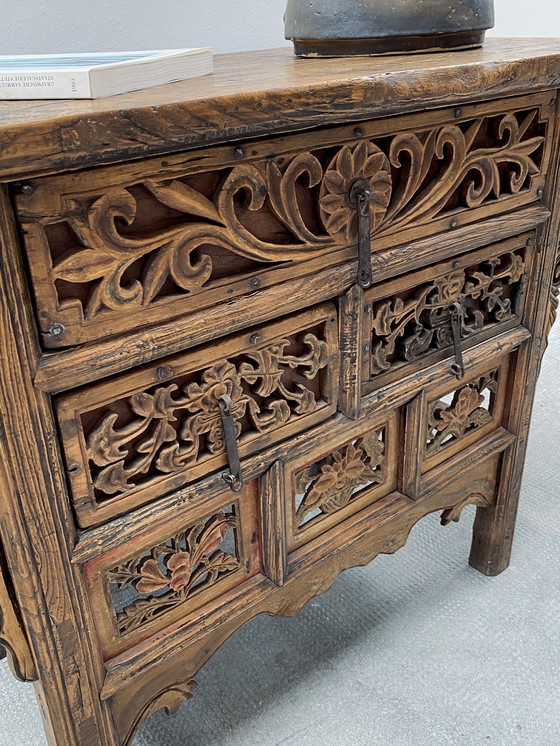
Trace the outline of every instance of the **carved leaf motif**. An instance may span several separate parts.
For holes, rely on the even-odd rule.
[[[362,437],[360,446],[367,456],[367,462],[370,470],[374,470],[383,465],[385,456],[385,443],[379,436],[379,432],[374,431]]]
[[[518,311],[517,302],[526,266],[523,251],[519,250],[485,260],[474,266],[435,278],[432,282],[423,284],[411,293],[408,289],[400,296],[380,300],[372,305],[371,322],[371,342],[370,375],[375,376],[407,362],[413,362],[432,351],[444,349],[452,344],[451,321],[449,306],[456,301],[461,301],[464,311],[461,320],[461,336],[466,338],[491,325],[509,320]]]
[[[492,421],[494,403],[492,397],[487,405],[484,392],[496,393],[498,389],[498,369],[487,374],[457,390],[450,405],[436,401],[430,405],[428,415],[426,447],[426,455],[430,456],[442,450],[450,441],[462,438],[466,433],[483,426]]]
[[[335,513],[349,503],[356,491],[370,483],[380,483],[383,478],[383,465],[385,457],[385,445],[380,436],[383,431],[374,431],[330,454],[311,467],[307,467],[294,475],[297,494],[302,494],[303,498],[296,511],[296,520],[299,527],[305,525],[307,516],[318,509],[325,515]]]
[[[146,594],[152,593],[162,589],[168,585],[168,578],[160,569],[155,559],[151,558],[145,561],[139,569],[142,579],[135,583],[136,590],[141,593]]]
[[[456,403],[451,409],[442,410],[439,414],[440,421],[437,425],[437,430],[441,432],[453,425],[458,429],[464,428],[468,422],[469,417],[484,401],[484,397],[475,389],[468,386],[460,390]]]
[[[267,179],[271,207],[274,213],[284,225],[289,227],[290,231],[303,245],[324,246],[325,240],[323,236],[318,236],[308,228],[302,215],[296,187],[301,183],[302,177],[307,177],[307,188],[311,189],[319,184],[323,176],[323,169],[318,159],[312,153],[301,153],[291,158],[283,173],[272,159],[267,162]]]
[[[232,414],[237,436],[246,433],[255,436],[278,428],[293,418],[311,413],[323,404],[313,386],[309,388],[292,375],[286,378],[286,370],[297,370],[306,380],[313,380],[329,362],[328,344],[309,332],[297,344],[305,346],[299,355],[283,354],[294,340],[287,338],[245,353],[242,357],[221,361],[199,372],[196,380],[183,383],[180,392],[175,382],[136,393],[113,404],[118,412],[104,410],[99,420],[86,436],[87,454],[94,467],[92,471],[93,484],[98,492],[105,495],[116,495],[193,465],[216,454],[225,453],[223,425],[218,400],[225,393],[232,399]]]
[[[140,594],[144,595],[168,591],[156,597],[138,598],[117,615],[120,632],[129,632],[138,628],[152,619],[182,603],[197,589],[203,586],[208,587],[216,582],[219,577],[237,570],[240,566],[238,558],[219,549],[229,530],[236,526],[236,517],[219,512],[168,540],[165,544],[156,546],[146,553],[109,571],[107,580],[119,589],[129,584]]]
[[[114,255],[91,249],[83,249],[83,250],[71,253],[67,255],[54,266],[53,271],[54,277],[68,282],[80,283],[87,282],[97,279],[114,270],[118,264],[118,260]]]
[[[178,180],[163,182],[157,182],[150,180],[144,182],[144,184],[149,191],[163,204],[177,211],[189,214],[216,222],[220,222],[220,217],[214,204],[202,194],[186,184]]]
[[[289,340],[285,339],[280,342],[249,354],[250,358],[256,363],[256,367],[246,362],[242,363],[239,367],[239,374],[242,379],[253,385],[258,384],[254,391],[258,396],[267,397],[276,391],[284,372],[280,365],[284,361],[283,352],[285,347],[289,345]]]
[[[113,464],[111,464],[102,469],[95,478],[94,485],[98,490],[108,495],[114,494],[118,492],[124,492],[134,487],[133,483],[129,481],[132,476],[125,468],[123,460]]]

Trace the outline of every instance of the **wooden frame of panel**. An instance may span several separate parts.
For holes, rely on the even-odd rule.
[[[41,348],[29,282],[10,199],[18,189],[27,194],[35,182],[0,188],[0,486],[0,537],[5,558],[2,569],[12,608],[25,631],[37,687],[49,743],[59,746],[128,745],[145,719],[159,708],[172,710],[193,694],[195,672],[239,626],[259,613],[294,614],[312,597],[328,589],[341,571],[402,547],[414,522],[431,512],[444,510],[444,521],[454,520],[466,504],[478,505],[470,563],[486,575],[496,575],[508,566],[534,390],[547,335],[557,310],[560,221],[558,111],[557,105],[548,174],[535,198],[551,208],[521,206],[525,195],[508,203],[511,213],[497,217],[487,205],[478,212],[482,225],[441,222],[442,235],[408,244],[388,239],[378,278],[384,280],[487,243],[496,226],[509,237],[548,220],[538,232],[531,290],[527,293],[523,323],[465,351],[466,376],[485,354],[495,356],[519,349],[501,427],[420,476],[416,501],[403,491],[410,481],[404,474],[396,490],[293,552],[287,573],[283,555],[281,510],[269,511],[264,527],[265,570],[206,606],[205,611],[188,625],[181,619],[115,657],[102,660],[90,596],[81,565],[132,540],[140,527],[159,526],[163,510],[171,521],[192,491],[179,489],[95,529],[79,532],[71,507],[56,421],[47,392],[70,390],[160,358],[348,291],[357,275],[352,257],[340,258],[341,271],[315,264],[309,274],[290,281],[286,267],[282,287],[264,287],[256,297],[221,301],[218,308],[196,312],[194,328],[190,318],[156,319],[146,332],[137,329],[81,348],[45,356]],[[146,155],[204,146],[207,138],[229,142],[233,155],[244,137],[262,137],[271,132],[308,131],[300,137],[320,141],[319,126],[344,121],[345,125],[376,116],[375,126],[384,126],[383,117],[424,105],[426,120],[464,121],[463,107],[483,94],[493,101],[475,104],[480,112],[511,95],[537,91],[551,113],[560,79],[560,57],[551,42],[491,42],[488,49],[444,55],[367,62],[361,61],[310,62],[305,71],[294,61],[282,67],[273,83],[270,69],[238,82],[220,76],[219,90],[207,91],[208,81],[182,84],[173,90],[139,92],[114,103],[4,104],[2,178],[65,168],[85,169],[116,158],[129,160],[121,169],[129,175]],[[446,360],[382,387],[359,402],[363,417],[379,417],[409,403],[421,388],[436,386],[449,372]],[[297,457],[310,435],[306,430],[245,459],[246,479],[272,466],[263,482],[263,505],[271,508],[284,488],[279,462]],[[313,427],[313,436],[329,442],[353,424],[341,413]],[[200,501],[222,486],[219,473],[196,484]],[[249,55],[245,71],[286,55],[282,53]],[[356,406],[356,391],[344,403],[349,415]],[[26,645],[11,651],[26,664]],[[226,112],[223,125],[215,126],[216,111]],[[446,110],[428,111],[452,102]]]
[[[211,499],[197,500],[196,490],[191,491],[191,498],[178,510],[164,522],[153,525],[142,534],[138,533],[120,546],[84,564],[84,571],[89,592],[100,645],[106,658],[111,658],[180,620],[185,624],[204,613],[201,609],[219,596],[224,596],[231,589],[245,582],[263,569],[262,539],[259,535],[259,518],[261,514],[259,481],[257,477],[250,480],[238,494],[233,494],[225,485],[221,494],[215,494]],[[152,616],[136,629],[119,633],[116,626],[116,617],[107,572],[116,566],[139,557],[145,552],[178,533],[221,511],[230,505],[234,506],[236,518],[236,547],[239,564],[237,569],[214,582],[163,613]]]
[[[462,254],[454,259],[430,266],[383,284],[376,285],[365,292],[361,309],[362,326],[361,339],[363,352],[361,356],[362,376],[362,392],[366,394],[385,384],[395,381],[429,364],[454,356],[452,344],[440,350],[429,350],[411,362],[401,363],[372,377],[371,370],[372,306],[378,301],[392,298],[399,293],[410,292],[412,296],[418,288],[427,287],[432,280],[458,275],[468,267],[486,262],[495,257],[504,256],[509,253],[524,252],[524,264],[523,275],[519,281],[520,291],[510,318],[484,326],[481,330],[463,338],[461,346],[464,350],[492,336],[522,323],[525,316],[525,302],[529,281],[532,276],[536,252],[536,232],[529,232],[501,242],[490,244],[483,248]],[[456,297],[452,295],[449,302]]]
[[[211,308],[201,310],[188,316],[158,325],[157,330],[148,329],[80,347],[42,354],[38,360],[33,381],[39,390],[57,393],[105,378],[223,336],[344,294],[355,285],[356,261],[324,269],[320,259],[307,264],[310,274],[294,279],[290,268],[283,269],[276,285],[255,291],[232,302],[224,301]],[[545,206],[531,206],[510,214],[491,218],[479,224],[454,228],[451,245],[447,233],[382,250],[371,256],[376,283],[445,259],[536,228],[549,218],[550,213]]]
[[[370,504],[392,492],[398,488],[400,417],[400,412],[393,412],[382,418],[376,417],[360,419],[354,422],[346,429],[339,432],[336,439],[330,439],[328,444],[322,439],[310,438],[296,458],[284,461],[284,472],[287,550],[288,556],[295,550],[336,526],[347,518]],[[295,477],[297,472],[342,449],[353,441],[358,440],[368,434],[380,430],[384,431],[383,476],[382,481],[369,487],[364,487],[344,505],[332,513],[319,516],[298,528],[295,521],[294,506]]]
[[[349,126],[262,142],[249,143],[238,151],[225,147],[191,153],[162,163],[154,160],[128,168],[107,167],[82,173],[40,178],[15,195],[16,209],[21,220],[44,345],[48,348],[81,344],[150,325],[250,292],[251,287],[269,287],[278,281],[276,273],[288,261],[291,277],[309,273],[304,262],[320,257],[324,267],[355,257],[354,237],[330,228],[326,200],[334,197],[328,185],[331,173],[347,183],[345,190],[366,170],[366,151],[385,160],[378,166],[388,178],[409,158],[413,167],[393,186],[393,198],[384,214],[373,217],[373,250],[382,250],[398,241],[406,241],[470,223],[538,201],[546,177],[552,145],[552,107],[548,93],[508,100],[507,104],[486,103],[433,113],[362,123],[359,128]],[[486,169],[485,179],[503,167],[509,152],[516,169],[520,160],[527,159],[526,176],[531,186],[513,185],[508,196],[499,181],[479,195],[476,186],[466,208],[445,207],[452,197],[453,178],[468,183],[470,164],[482,159],[492,163],[492,147],[477,144],[488,118],[502,118],[493,135],[494,149],[501,152],[494,168]],[[164,229],[161,217],[156,217],[135,236],[120,233],[115,223],[133,225],[142,211],[156,209],[145,196],[134,196],[126,189],[138,184],[170,212],[190,218],[182,230],[176,220]],[[242,256],[255,262],[235,279],[208,280],[213,259],[205,254],[191,261],[187,254],[213,244],[234,254],[220,257],[232,273]],[[310,185],[323,184],[315,209],[322,214],[323,227],[310,228],[309,207],[298,205],[298,181],[304,172],[309,175]],[[73,237],[66,253],[53,259],[45,231],[59,222],[66,214]],[[194,178],[202,172],[213,173],[213,169],[227,169],[229,174],[218,180],[218,193],[203,194],[175,179],[184,175]],[[249,190],[251,197],[246,213],[259,210],[267,194],[275,224],[261,214],[244,226],[233,199],[240,190]],[[443,160],[443,147],[453,148],[452,169],[436,171],[430,189],[418,175],[429,170],[423,159]],[[513,112],[537,111],[535,121],[549,124],[545,135],[523,140],[528,124],[523,113],[516,124]],[[340,158],[320,165],[312,150],[338,146]],[[535,169],[530,143],[539,140],[541,168]],[[157,300],[164,281],[176,284],[176,292]],[[137,279],[128,276],[145,255],[149,262]],[[290,243],[276,238],[281,225],[297,239]],[[77,283],[75,296],[58,296],[60,283],[67,288]],[[373,141],[393,137],[384,154]],[[188,265],[186,273],[177,272],[177,254]],[[62,235],[51,240],[54,249],[63,241]]]
[[[127,397],[146,396],[143,392],[159,384],[169,390],[169,383],[189,373],[212,369],[211,365],[218,364],[246,353],[250,355],[264,352],[290,335],[300,334],[319,326],[324,327],[320,364],[321,368],[315,374],[320,383],[320,396],[313,411],[299,415],[255,435],[237,440],[241,457],[259,450],[329,417],[336,411],[338,396],[338,334],[336,308],[331,304],[325,304],[293,316],[287,320],[278,321],[222,341],[215,345],[189,352],[105,383],[59,398],[56,403],[69,481],[75,506],[82,525],[92,525],[197,479],[207,472],[228,465],[224,447],[200,462],[188,467],[170,469],[143,485],[126,490],[122,489],[115,499],[106,496],[104,502],[95,500],[88,463],[89,457],[81,419],[85,412],[102,410],[103,406]],[[271,353],[269,369],[262,374],[274,381],[276,357]],[[112,450],[116,447],[118,439],[115,434],[115,446],[104,436],[101,445]],[[220,420],[217,404],[215,419]],[[262,401],[267,402],[265,390]]]

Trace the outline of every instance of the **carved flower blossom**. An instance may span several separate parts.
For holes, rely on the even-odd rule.
[[[440,411],[439,416],[440,421],[437,425],[437,430],[441,432],[450,428],[454,430],[465,430],[469,423],[469,418],[480,406],[484,401],[484,396],[478,392],[474,387],[467,386],[461,389],[453,406],[447,409]]]
[[[357,234],[356,211],[349,201],[349,192],[354,182],[359,179],[364,179],[369,183],[371,195],[370,200],[371,224],[372,230],[378,226],[387,212],[392,190],[392,181],[389,160],[380,148],[367,140],[363,140],[356,145],[342,147],[333,159],[325,173],[321,188],[320,203],[321,217],[328,233],[333,236],[338,236],[348,241],[354,240]]]
[[[151,556],[141,565],[140,572],[141,578],[135,583],[135,587],[138,592],[144,594],[153,593],[167,587],[175,591],[186,588],[190,583],[197,565],[201,563],[207,565],[210,560],[210,556],[219,546],[226,536],[229,526],[227,519],[221,512],[210,518],[203,527],[197,526],[191,529],[186,539],[188,549],[174,552],[163,561],[167,572],[162,571],[155,557]]]
[[[307,468],[299,472],[296,478],[298,491],[304,492],[304,497],[297,510],[297,517],[299,525],[303,523],[306,515],[318,508],[324,514],[331,514],[348,504],[358,486],[365,485],[368,481],[379,482],[382,473],[377,470],[384,460],[384,442],[378,439],[377,433],[373,433],[354,443],[350,443],[344,448],[333,453],[319,465],[319,473],[313,477]]]
[[[235,365],[225,360],[205,370],[200,383],[192,383],[183,390],[184,397],[181,401],[181,408],[189,413],[181,419],[180,437],[186,445],[182,445],[178,440],[160,451],[156,462],[157,468],[165,473],[172,472],[197,458],[200,448],[200,436],[205,436],[208,448],[211,454],[219,453],[225,450],[224,434],[218,398],[226,393],[232,400],[232,415],[238,436],[241,431],[241,420],[250,401],[243,391]]]

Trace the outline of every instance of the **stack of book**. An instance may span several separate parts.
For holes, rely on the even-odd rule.
[[[81,99],[109,96],[209,74],[213,72],[213,57],[211,48],[183,49],[84,54],[22,55],[0,56],[0,99],[60,99],[64,98]]]

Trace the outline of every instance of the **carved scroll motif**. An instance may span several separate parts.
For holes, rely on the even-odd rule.
[[[501,201],[530,188],[532,179],[539,174],[546,126],[539,121],[538,108],[386,137],[242,164],[200,176],[187,176],[163,181],[151,179],[91,197],[77,196],[71,200],[60,224],[43,226],[53,254],[51,276],[58,304],[50,309],[51,319],[57,312],[78,308],[86,321],[103,314],[132,311],[164,299],[197,292],[225,276],[221,265],[228,256],[238,261],[228,263],[230,277],[270,263],[309,259],[315,255],[352,245],[356,237],[355,213],[348,202],[349,189],[358,177],[369,181],[371,193],[372,233],[379,236],[399,231],[414,223],[427,223],[443,215]]]
[[[464,437],[468,433],[483,426],[492,421],[494,408],[493,397],[498,391],[498,369],[487,374],[453,392],[451,401],[448,405],[445,401],[436,401],[431,403],[428,410],[427,432],[425,454],[431,456],[438,453],[449,444]]]
[[[238,557],[220,548],[229,532],[236,528],[237,523],[234,513],[219,512],[108,572],[108,581],[115,589],[113,596],[115,600],[122,595],[122,589],[127,589],[129,603],[117,613],[117,625],[120,634],[127,634],[183,603],[195,593],[214,585],[219,579],[240,569]]]
[[[477,265],[439,277],[416,288],[412,293],[406,291],[373,304],[371,315],[371,342],[370,375],[376,376],[406,362],[412,362],[433,351],[447,348],[452,345],[452,330],[450,320],[450,305],[457,301],[461,303],[463,314],[461,321],[461,336],[467,338],[490,325],[507,321],[517,312],[516,303],[525,269],[524,251],[518,250],[485,260]]]
[[[123,746],[130,746],[133,738],[138,730],[146,721],[149,717],[159,710],[163,709],[168,716],[176,713],[180,705],[184,702],[192,698],[198,686],[196,681],[192,679],[185,682],[178,682],[167,686],[149,701],[142,709],[132,722],[123,738]]]
[[[463,509],[469,505],[474,505],[478,507],[487,508],[491,506],[492,502],[492,498],[481,493],[472,493],[466,497],[454,506],[443,511],[441,515],[441,525],[446,526],[453,522],[459,522]]]
[[[247,439],[276,429],[323,406],[320,373],[327,365],[329,357],[327,343],[311,333],[305,333],[294,338],[285,338],[259,349],[251,350],[239,357],[221,361],[205,369],[184,383],[173,382],[140,392],[111,404],[112,411],[105,412],[86,435],[87,456],[92,464],[91,470],[94,487],[102,495],[114,495],[148,483],[162,475],[184,470],[226,450],[218,398],[225,393],[232,399],[232,413],[238,437]],[[289,350],[294,346],[300,350],[293,355]]]
[[[315,463],[296,473],[295,478],[296,494],[303,496],[296,509],[296,522],[300,529],[310,520],[309,515],[318,512],[326,515],[333,514],[348,504],[356,494],[368,486],[384,482],[385,449],[384,436],[385,430],[381,429],[370,433],[346,445]]]

